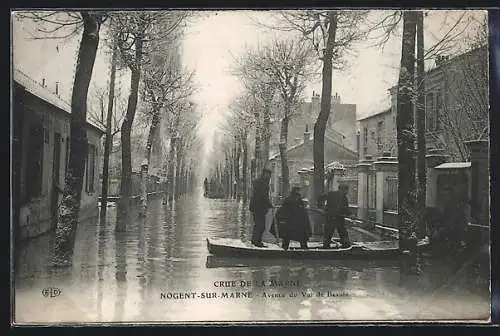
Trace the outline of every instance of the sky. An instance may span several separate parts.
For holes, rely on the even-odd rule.
[[[231,75],[230,70],[233,63],[233,57],[238,57],[246,48],[265,43],[272,38],[278,36],[255,24],[255,18],[262,22],[268,22],[271,18],[270,13],[265,11],[221,11],[208,12],[192,21],[187,29],[182,46],[182,60],[185,66],[195,71],[198,90],[194,99],[204,116],[200,131],[209,149],[214,131],[222,120],[232,99],[241,91],[241,86],[237,78]],[[357,104],[357,118],[378,112],[391,105],[387,90],[397,82],[401,43],[399,37],[394,37],[387,42],[383,49],[373,46],[373,41],[367,41],[353,46],[351,56],[347,58],[349,67],[343,71],[335,71],[333,75],[333,94],[338,93],[343,103]],[[12,46],[14,67],[21,70],[36,80],[41,81],[44,77],[49,86],[54,86],[58,80],[62,97],[69,101],[79,40],[78,36],[68,41],[40,39],[30,39],[30,32],[34,31],[34,25],[13,20],[13,33]],[[461,12],[433,11],[425,19],[426,36],[425,34],[426,47],[430,46],[444,34]],[[91,87],[107,87],[109,68],[109,58],[105,51],[101,42],[94,68]],[[313,91],[321,93],[321,81],[308,83],[304,96],[309,100]],[[126,97],[128,93],[129,74],[123,71],[120,75],[120,84]],[[379,11],[372,14],[376,18],[384,14]],[[477,15],[485,15],[479,10]]]

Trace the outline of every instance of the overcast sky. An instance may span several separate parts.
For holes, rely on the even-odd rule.
[[[200,89],[196,95],[195,100],[205,116],[201,132],[209,144],[213,132],[232,99],[238,94],[240,87],[238,80],[229,73],[232,62],[232,55],[239,57],[244,47],[264,43],[272,36],[263,28],[255,26],[255,18],[265,22],[270,14],[266,12],[244,11],[222,11],[220,12],[206,12],[204,16],[196,20],[188,27],[183,45],[182,57],[186,66],[196,71],[196,80]],[[364,42],[355,46],[352,55],[348,60],[349,68],[344,72],[335,71],[333,77],[333,95],[337,91],[343,102],[357,105],[357,118],[378,112],[390,105],[387,89],[396,83],[398,74],[397,66],[400,60],[400,38],[396,37],[387,42],[383,50],[372,45],[373,41]],[[63,97],[68,101],[71,96],[71,89],[79,38],[64,42],[57,40],[34,40],[29,38],[32,27],[25,23],[21,24],[14,19],[13,24],[13,62],[15,67],[25,72],[36,80],[41,81],[43,77],[50,86],[59,80]],[[444,34],[460,12],[433,11],[426,19],[426,45],[430,46],[437,39]],[[93,86],[107,87],[108,73],[108,58],[100,47],[93,74]],[[309,100],[313,90],[321,93],[321,82],[309,83],[305,95]],[[121,78],[124,96],[128,96],[128,73],[124,72]],[[477,15],[484,15],[482,11]]]

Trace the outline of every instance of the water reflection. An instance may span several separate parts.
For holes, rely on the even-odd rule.
[[[398,263],[393,261],[364,261],[346,260],[324,261],[268,260],[249,259],[239,260],[207,256],[206,237],[219,237],[248,239],[253,225],[247,205],[233,200],[217,200],[195,197],[162,204],[161,199],[150,199],[147,218],[139,218],[133,210],[127,220],[127,232],[115,233],[116,208],[108,208],[106,222],[92,221],[81,223],[77,231],[74,266],[66,268],[54,268],[47,265],[52,238],[49,234],[24,244],[17,255],[16,292],[16,318],[17,322],[52,321],[92,321],[101,322],[124,321],[187,321],[356,320],[472,318],[486,317],[489,312],[489,298],[488,294],[474,295],[465,284],[442,286],[452,273],[445,266],[428,263],[420,277],[402,275]],[[48,302],[39,292],[46,286],[55,286],[64,290],[61,298]],[[216,287],[215,282],[235,280],[238,286],[229,288]],[[194,298],[174,299],[188,292],[197,292]],[[217,297],[200,298],[201,293],[215,293]],[[266,231],[266,241],[274,241],[273,237]],[[353,232],[353,241],[364,238]],[[241,282],[253,284],[241,287]]]

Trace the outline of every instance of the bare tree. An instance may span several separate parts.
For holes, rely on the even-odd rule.
[[[444,80],[442,104],[435,106],[434,113],[428,115],[427,122],[431,137],[450,155],[453,160],[462,161],[470,160],[465,141],[489,139],[489,81],[488,58],[488,33],[487,16],[479,23],[479,28],[472,37],[468,39],[465,52],[455,57],[444,58],[440,67],[434,71],[440,71],[443,75]]]
[[[59,209],[56,231],[55,252],[54,263],[59,264],[71,263],[73,254],[76,229],[78,224],[86,156],[87,156],[87,96],[99,42],[100,27],[107,17],[103,12],[86,11],[78,12],[29,12],[21,13],[21,17],[33,20],[39,24],[39,31],[45,34],[45,38],[66,38],[81,33],[81,37],[72,93],[71,104],[70,135],[70,150],[68,168],[66,175],[62,202]]]
[[[233,72],[243,84],[244,87],[254,100],[254,117],[256,125],[255,130],[255,170],[258,171],[268,164],[270,150],[271,128],[273,113],[272,105],[276,94],[277,83],[273,75],[266,71],[254,68],[252,59],[254,51],[248,48],[245,55],[239,59],[234,58],[236,65]]]
[[[323,64],[321,104],[320,111],[314,126],[314,142],[313,146],[314,166],[313,188],[315,200],[324,190],[325,177],[324,164],[324,137],[331,109],[332,75],[333,69],[342,69],[345,65],[345,56],[356,41],[362,40],[366,37],[367,31],[360,28],[369,11],[332,10],[334,11],[307,10],[305,11],[282,11],[278,16],[278,23],[270,27],[284,31],[294,31],[299,33],[316,51]]]
[[[145,214],[147,205],[147,192],[146,188],[151,158],[151,150],[153,145],[153,141],[159,132],[161,119],[169,116],[161,114],[169,114],[171,107],[178,100],[186,99],[193,94],[194,90],[192,83],[193,73],[190,73],[181,67],[178,55],[178,50],[179,46],[176,44],[180,35],[172,37],[169,50],[153,53],[151,63],[145,66],[143,77],[143,99],[147,106],[146,113],[150,120],[149,125],[149,130],[144,157],[142,174],[141,193],[141,206],[142,214]]]
[[[267,72],[273,79],[277,86],[277,92],[283,105],[283,113],[281,117],[280,142],[279,147],[284,190],[282,195],[287,195],[289,191],[289,175],[287,159],[287,154],[288,132],[289,123],[295,112],[299,103],[305,86],[306,80],[312,78],[314,74],[314,68],[312,65],[313,49],[307,44],[299,40],[290,39],[286,40],[276,40],[272,43],[263,47],[255,52],[252,58],[249,59],[249,68],[259,72]]]
[[[113,22],[112,28],[118,38],[118,46],[120,53],[120,59],[131,71],[130,93],[125,118],[122,124],[121,133],[122,157],[121,195],[117,220],[116,231],[125,231],[125,220],[131,201],[132,174],[131,151],[130,137],[137,106],[140,80],[143,66],[149,63],[152,49],[161,45],[158,41],[164,40],[183,23],[188,14],[180,11],[150,12],[146,11],[139,12],[112,12]]]
[[[444,148],[450,154],[452,159],[460,161],[469,161],[469,154],[465,141],[489,139],[489,99],[487,46],[482,46],[455,58],[443,65],[440,70],[444,73],[445,81],[443,90],[446,94],[442,105],[436,106],[435,114],[428,118],[429,126],[437,132],[431,134],[440,146]],[[441,129],[445,136],[439,137]]]
[[[242,95],[229,105],[231,113],[227,121],[227,129],[235,138],[241,148],[242,162],[242,170],[241,181],[239,181],[239,196],[242,197],[244,202],[246,202],[248,197],[248,162],[249,158],[248,147],[249,129],[255,125],[255,120],[250,111],[252,107],[252,101],[248,95]]]

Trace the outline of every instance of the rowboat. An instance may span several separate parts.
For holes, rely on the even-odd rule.
[[[270,243],[265,243],[265,247],[257,247],[248,242],[237,239],[227,238],[206,238],[208,251],[211,255],[221,257],[244,258],[271,259],[298,259],[305,260],[309,259],[330,260],[354,259],[367,260],[396,259],[402,255],[397,240],[366,242],[355,242],[348,248],[342,248],[336,239],[333,241],[332,248],[326,249],[322,247],[322,242],[312,242],[308,243],[308,249],[301,249],[297,243],[291,241],[289,250],[282,249],[278,244]],[[429,242],[428,238],[424,238],[417,243],[420,249],[428,246]]]
[[[276,266],[276,265],[294,268],[295,267],[302,267],[305,260],[308,266],[317,267],[331,266],[332,260],[326,259],[314,259],[282,258],[265,258],[249,257],[241,258],[221,256],[207,254],[205,267],[210,269],[215,268],[235,268],[268,267]],[[356,270],[360,270],[371,268],[396,267],[400,266],[400,259],[385,259],[371,260],[349,259],[335,259],[335,267],[342,267]]]

